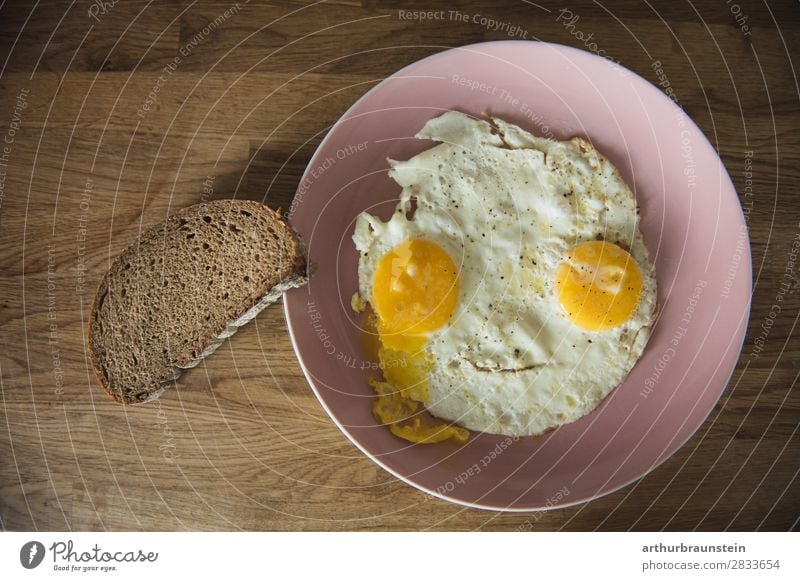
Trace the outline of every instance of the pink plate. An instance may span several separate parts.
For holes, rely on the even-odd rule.
[[[751,264],[747,229],[733,184],[712,145],[680,108],[649,82],[603,58],[574,48],[540,42],[500,41],[448,50],[404,68],[368,92],[332,128],[309,164],[291,210],[291,221],[304,239],[317,270],[308,287],[291,291],[285,298],[285,311],[294,347],[308,381],[328,414],[358,448],[395,476],[427,493],[465,505],[496,510],[525,511],[572,505],[612,492],[647,474],[681,447],[705,420],[720,397],[736,364],[746,330],[751,292]],[[409,445],[375,422],[371,410],[372,392],[365,379],[374,371],[374,362],[364,360],[359,342],[359,319],[350,309],[350,298],[357,288],[357,254],[351,239],[355,217],[365,209],[387,219],[401,190],[387,175],[387,158],[406,159],[434,144],[412,139],[428,119],[448,110],[497,115],[536,134],[566,139],[575,135],[587,136],[614,163],[634,190],[641,209],[643,235],[657,267],[660,316],[644,354],[627,378],[592,414],[543,436],[517,439],[476,433],[467,444]]]

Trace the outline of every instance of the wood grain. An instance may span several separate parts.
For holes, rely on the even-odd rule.
[[[0,6],[0,137],[14,130],[0,201],[0,528],[12,530],[519,530],[754,530],[786,530],[796,527],[800,510],[798,422],[800,275],[796,275],[759,357],[753,345],[773,307],[800,224],[800,90],[792,60],[800,53],[800,12],[794,2],[738,2],[751,30],[745,35],[725,2],[662,3],[630,2],[427,2],[120,2],[92,19],[90,3],[14,1]],[[725,394],[697,434],[666,463],[641,480],[616,493],[581,506],[530,515],[499,514],[463,508],[430,498],[388,475],[355,449],[329,420],[307,386],[292,350],[280,305],[272,306],[153,405],[121,409],[102,394],[86,366],[86,320],[95,287],[112,258],[170,211],[209,198],[244,197],[287,208],[313,151],[338,117],[364,92],[403,66],[452,46],[508,37],[503,31],[453,20],[421,21],[402,17],[400,10],[456,10],[519,26],[528,38],[585,46],[557,17],[564,7],[580,18],[574,29],[590,34],[605,53],[657,84],[652,62],[659,60],[679,100],[717,148],[740,192],[745,188],[745,152],[753,151],[750,227],[755,283],[750,327],[742,356]],[[148,111],[138,114],[157,85],[159,89]],[[178,65],[158,86],[168,64]]]

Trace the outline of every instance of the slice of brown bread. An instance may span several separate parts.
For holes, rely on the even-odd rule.
[[[164,223],[149,230],[115,260],[99,287],[92,310],[89,334],[90,353],[96,375],[107,393],[121,404],[139,403],[157,398],[186,369],[193,367],[265,307],[274,302],[288,289],[303,285],[307,280],[306,261],[300,239],[276,212],[256,202],[239,200],[220,200],[183,209],[167,218]]]

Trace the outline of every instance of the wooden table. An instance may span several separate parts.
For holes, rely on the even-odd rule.
[[[416,6],[378,0],[321,2],[170,1],[40,2],[9,0],[0,7],[0,95],[2,195],[0,202],[0,379],[0,529],[85,530],[353,530],[400,529],[517,530],[791,529],[800,515],[797,375],[800,370],[796,325],[800,303],[800,265],[790,262],[800,231],[800,93],[795,65],[800,54],[800,13],[795,2],[715,1],[660,3],[658,13],[645,2],[570,2],[565,6],[555,2],[425,2]],[[660,82],[658,60],[675,94],[718,149],[742,195],[751,186],[750,222],[755,283],[750,329],[741,360],[726,392],[701,429],[676,455],[642,480],[602,499],[576,507],[535,515],[494,514],[432,499],[391,477],[353,447],[326,416],[303,378],[291,346],[280,305],[268,309],[155,404],[121,409],[104,395],[87,369],[86,326],[93,291],[110,260],[170,210],[211,198],[247,197],[286,207],[313,152],[331,124],[365,91],[404,65],[452,46],[510,37],[547,40],[604,52],[655,83]],[[791,283],[758,358],[751,356],[785,279]],[[423,20],[406,11],[421,9],[461,13]]]

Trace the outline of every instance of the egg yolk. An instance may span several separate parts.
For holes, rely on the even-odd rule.
[[[638,307],[643,285],[641,271],[631,255],[615,244],[604,241],[589,241],[574,245],[556,272],[556,290],[558,299],[573,324],[590,331],[600,331],[613,328],[627,321]]]
[[[411,238],[398,245],[382,257],[377,266],[373,281],[373,303],[378,319],[378,331],[384,347],[405,351],[416,351],[425,343],[427,334],[441,327],[447,322],[457,305],[459,290],[458,270],[448,253],[437,244],[429,240],[421,238]]]
[[[387,425],[396,436],[415,443],[434,443],[449,439],[462,443],[467,441],[470,432],[458,426],[431,423],[421,417],[421,405],[429,402],[427,376],[432,364],[424,349],[428,334],[446,324],[457,306],[459,291],[458,269],[447,252],[434,242],[421,238],[411,238],[398,245],[382,257],[377,266],[373,281],[373,305],[376,317],[374,322],[379,344],[376,349],[385,382],[372,378],[368,381],[378,395],[373,405],[373,413],[380,422]]]

